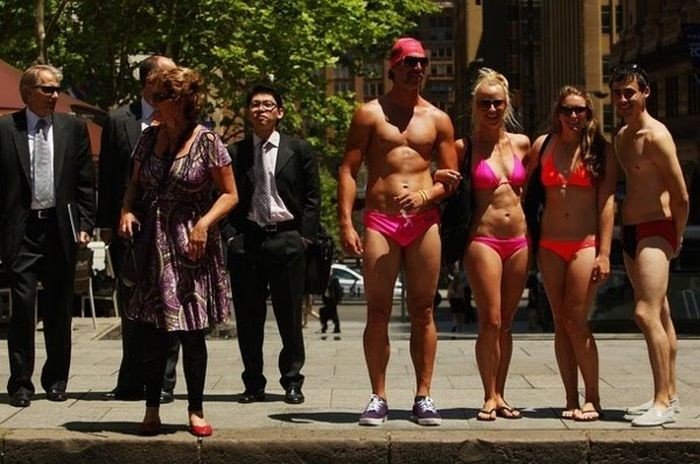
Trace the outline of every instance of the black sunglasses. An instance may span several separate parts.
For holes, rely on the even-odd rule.
[[[478,107],[483,110],[489,110],[492,106],[497,109],[504,107],[506,103],[505,100],[499,99],[493,99],[495,100],[487,99],[482,99],[477,102]]]
[[[429,63],[429,58],[425,57],[405,56],[402,60],[402,66],[409,68],[414,68],[419,63],[424,69]]]
[[[585,106],[575,106],[559,105],[558,110],[559,114],[566,116],[569,116],[573,111],[577,115],[581,115],[587,112],[588,108]]]
[[[41,92],[47,95],[53,95],[53,93],[60,93],[61,89],[59,86],[41,85],[35,85],[34,88],[37,88],[41,90]]]
[[[155,92],[152,96],[152,100],[156,103],[160,103],[168,100],[172,100],[176,98],[176,94],[172,92]]]

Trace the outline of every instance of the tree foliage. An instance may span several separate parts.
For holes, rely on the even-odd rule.
[[[328,96],[326,90],[325,69],[341,62],[356,71],[366,59],[384,57],[394,38],[411,31],[418,17],[438,8],[433,0],[155,0],[146,2],[139,0],[45,0],[48,62],[63,69],[65,81],[79,96],[103,108],[111,107],[133,98],[138,92],[138,84],[134,78],[135,56],[156,53],[171,56],[176,62],[200,70],[208,81],[211,96],[209,112],[219,124],[225,139],[232,140],[241,137],[244,124],[242,108],[245,92],[253,83],[272,80],[285,96],[287,111],[284,121],[285,131],[308,138],[323,158],[324,194],[324,223],[332,225],[334,185],[329,175],[334,171],[355,104],[351,96]],[[26,0],[0,0],[3,36],[0,46],[0,58],[23,69],[37,58],[34,36],[34,3]]]

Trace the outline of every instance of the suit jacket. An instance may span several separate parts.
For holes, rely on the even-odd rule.
[[[320,218],[320,185],[317,158],[311,147],[306,141],[280,134],[280,143],[278,148],[275,172],[275,181],[278,192],[284,203],[294,217],[298,230],[303,238],[313,241],[316,237],[318,231]],[[239,199],[239,202],[222,224],[222,231],[225,242],[246,231],[254,188],[254,146],[252,136],[228,147],[232,162]]]
[[[92,233],[95,221],[94,176],[94,169],[90,153],[90,144],[86,123],[77,118],[66,114],[53,113],[54,172],[56,212],[62,250],[69,262],[74,260],[76,247],[68,211],[68,204],[75,205],[74,211],[78,213],[79,230]],[[12,262],[24,237],[30,209],[31,199],[30,155],[28,141],[26,111],[23,109],[17,112],[0,117],[0,260],[7,263]]]
[[[122,202],[132,172],[131,155],[141,134],[141,125],[142,109],[140,100],[111,111],[103,127],[101,141],[101,147],[98,173],[99,177],[98,186],[99,192],[97,214],[97,226],[104,228],[116,228],[118,224]]]

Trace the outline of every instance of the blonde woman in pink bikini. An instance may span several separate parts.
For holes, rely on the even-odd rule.
[[[473,89],[472,136],[456,142],[460,158],[460,166],[466,163],[471,175],[474,208],[469,233],[470,238],[464,256],[465,267],[478,311],[479,332],[476,344],[476,358],[485,393],[484,403],[477,416],[477,420],[494,421],[497,416],[510,419],[520,418],[520,412],[510,406],[503,395],[512,352],[511,324],[525,285],[528,268],[528,248],[525,217],[520,201],[526,174],[522,161],[530,147],[530,140],[524,135],[506,132],[506,126],[519,127],[514,117],[510,99],[508,81],[502,74],[487,68],[482,68]]]
[[[589,96],[583,89],[573,86],[566,86],[561,89],[553,108],[549,134],[541,136],[534,142],[531,153],[531,169],[540,163],[542,168],[535,173],[545,189],[545,202],[541,222],[541,238],[539,242],[538,263],[553,314],[555,329],[555,354],[566,394],[566,406],[561,417],[582,421],[594,421],[600,419],[601,411],[598,384],[598,357],[596,344],[588,322],[588,314],[599,283],[608,278],[610,271],[609,258],[614,217],[614,192],[616,184],[616,165],[611,146],[602,135],[600,125],[593,115],[593,106]],[[578,393],[578,372],[580,368],[585,386],[585,401],[581,408]]]

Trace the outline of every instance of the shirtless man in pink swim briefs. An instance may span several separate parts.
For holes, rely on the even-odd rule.
[[[431,383],[437,343],[436,331],[433,319],[433,300],[437,286],[441,256],[437,202],[446,195],[451,180],[434,183],[429,165],[435,153],[439,167],[455,170],[457,165],[452,124],[448,116],[421,97],[419,93],[429,61],[420,42],[411,38],[401,38],[395,42],[390,54],[392,88],[387,94],[363,105],[355,112],[348,135],[344,157],[339,171],[338,198],[342,245],[347,253],[363,257],[364,286],[367,300],[367,319],[364,334],[364,349],[372,390],[371,399],[359,419],[360,425],[379,425],[387,419],[388,411],[385,378],[390,351],[388,329],[393,303],[393,288],[400,266],[404,266],[407,291],[407,303],[411,321],[410,351],[416,374],[416,392],[412,412],[413,420],[421,425],[440,425],[441,418],[430,396]],[[364,220],[365,230],[362,240],[352,222],[351,216],[356,194],[356,175],[364,161],[368,174]]]
[[[674,422],[674,412],[679,406],[675,383],[675,362],[677,342],[666,295],[669,277],[669,260],[679,253],[688,216],[689,204],[688,194],[672,137],[666,127],[647,112],[646,101],[650,94],[649,81],[646,73],[639,65],[629,64],[616,67],[611,74],[610,83],[613,103],[625,122],[615,139],[616,154],[626,176],[626,194],[621,208],[623,228],[622,237],[625,266],[634,290],[636,322],[646,338],[654,381],[654,397],[647,403],[627,409],[626,418],[632,420],[632,426],[656,426]]]

